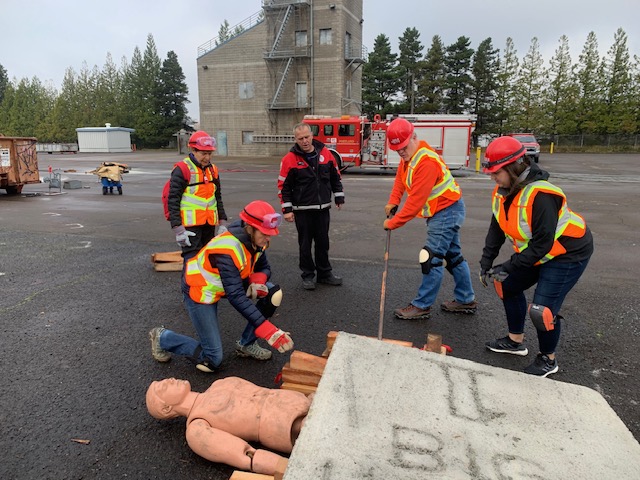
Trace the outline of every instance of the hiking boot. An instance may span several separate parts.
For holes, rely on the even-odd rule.
[[[256,341],[248,345],[242,346],[239,340],[236,342],[235,351],[238,356],[243,357],[249,357],[253,358],[257,360],[268,360],[272,357],[272,352],[264,348],[260,347]]]
[[[516,342],[512,340],[507,336],[502,338],[491,341],[485,343],[486,348],[494,352],[499,353],[504,353],[516,355],[521,356],[526,356],[528,353],[528,349],[521,343]]]
[[[160,337],[165,328],[161,327],[156,327],[149,331],[149,336],[151,343],[151,350],[153,358],[157,361],[162,363],[167,362],[172,359],[170,353],[160,347]]]
[[[316,284],[313,278],[309,279],[303,279],[302,285],[305,290],[315,290],[316,286]]]
[[[451,301],[448,301],[441,304],[441,308],[443,311],[455,313],[475,314],[477,310],[477,302],[473,301],[468,303],[460,303],[455,300]]]
[[[394,314],[397,318],[411,320],[427,319],[431,317],[430,308],[422,309],[411,304],[410,303],[407,307],[395,309]]]
[[[342,278],[331,273],[329,276],[318,278],[318,283],[330,285],[335,286],[341,286],[343,281]]]
[[[556,359],[551,360],[548,356],[544,354],[538,353],[533,363],[532,363],[524,369],[525,373],[542,377],[546,377],[551,374],[558,372],[559,368]]]

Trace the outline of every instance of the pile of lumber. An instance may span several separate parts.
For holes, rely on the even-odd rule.
[[[181,251],[175,251],[171,252],[163,252],[155,253],[151,255],[151,261],[153,265],[155,271],[181,271],[183,266],[183,260],[181,256]]]

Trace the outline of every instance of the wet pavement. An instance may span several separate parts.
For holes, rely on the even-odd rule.
[[[147,330],[160,324],[185,333],[194,332],[181,302],[178,272],[154,272],[150,260],[151,253],[178,250],[164,215],[159,196],[173,164],[182,157],[172,152],[138,152],[130,154],[44,155],[40,157],[41,176],[46,177],[49,164],[67,180],[80,180],[82,189],[49,189],[46,183],[25,186],[22,196],[7,196],[0,190],[0,289],[0,361],[4,382],[0,395],[1,450],[0,477],[10,479],[196,478],[229,479],[232,468],[208,462],[191,452],[184,439],[184,419],[161,422],[150,418],[144,404],[144,392],[151,381],[172,376],[190,380],[195,391],[203,391],[216,377],[198,372],[190,362],[177,357],[167,364],[157,364],[150,355]],[[551,172],[553,181],[567,193],[570,207],[585,217],[593,232],[597,249],[584,276],[567,298],[562,313],[566,319],[558,352],[560,371],[550,380],[587,386],[600,392],[635,436],[640,439],[639,359],[638,238],[640,223],[640,155],[557,155],[541,157],[541,166]],[[392,173],[354,172],[343,176],[347,203],[343,211],[332,210],[331,255],[334,271],[345,279],[342,287],[319,285],[315,291],[303,291],[297,265],[297,239],[294,225],[284,224],[268,252],[275,278],[286,294],[273,323],[291,332],[296,348],[319,356],[324,349],[326,332],[333,330],[377,336],[384,248],[383,209],[393,182]],[[462,232],[464,254],[471,265],[480,309],[475,316],[458,316],[436,310],[430,320],[408,322],[392,318],[392,310],[412,300],[419,281],[418,252],[424,241],[424,224],[417,219],[392,233],[384,319],[384,336],[424,344],[428,332],[441,334],[457,358],[519,371],[531,360],[486,352],[483,342],[505,334],[504,312],[493,290],[483,288],[475,277],[490,216],[491,180],[472,171],[456,173],[467,205],[467,219]],[[213,158],[220,168],[225,208],[232,218],[249,201],[262,198],[277,206],[278,159]],[[223,345],[231,360],[223,376],[237,375],[263,386],[276,387],[275,378],[289,356],[276,353],[271,361],[262,363],[233,357],[233,344],[243,330],[244,320],[223,300],[220,310]],[[130,164],[132,171],[124,176],[123,195],[103,195],[96,175],[85,174],[106,160]],[[452,279],[446,275],[437,303],[452,298]],[[536,348],[534,327],[526,325],[529,350]],[[416,384],[415,388],[429,392],[429,385]],[[510,255],[505,245],[501,257]]]

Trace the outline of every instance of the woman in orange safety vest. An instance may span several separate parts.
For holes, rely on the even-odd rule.
[[[482,256],[480,278],[485,287],[492,280],[504,306],[508,325],[508,335],[486,343],[486,347],[493,352],[527,356],[528,350],[524,345],[525,318],[528,313],[537,331],[539,352],[533,362],[524,369],[525,373],[545,377],[559,371],[555,352],[559,341],[562,317],[559,313],[566,295],[578,281],[584,271],[593,252],[593,238],[584,218],[569,209],[564,192],[548,181],[549,173],[541,169],[526,156],[524,146],[513,137],[505,136],[495,140],[487,147],[483,169],[496,183],[492,198],[492,217]],[[504,263],[492,265],[506,239],[511,241],[515,253]],[[532,302],[528,306],[524,291],[536,284]]]

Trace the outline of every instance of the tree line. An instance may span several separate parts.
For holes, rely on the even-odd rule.
[[[102,126],[108,124],[136,129],[131,139],[140,147],[155,148],[166,146],[171,140],[173,135],[181,129],[191,129],[186,109],[188,90],[183,72],[175,52],[169,51],[165,59],[161,61],[152,35],[149,33],[144,53],[136,45],[130,64],[124,56],[118,68],[109,53],[101,70],[96,65],[90,70],[85,62],[79,74],[69,67],[66,71],[60,91],[49,85],[45,85],[36,77],[10,81],[6,69],[0,64],[0,133],[9,136],[36,137],[41,143],[58,142],[77,142],[76,128]]]
[[[438,114],[475,114],[477,118],[475,134],[501,134],[516,131],[527,131],[542,135],[611,134],[640,134],[640,58],[636,55],[631,57],[627,44],[627,35],[621,28],[616,31],[613,43],[604,56],[600,56],[596,34],[590,31],[577,62],[572,61],[567,36],[561,36],[553,56],[545,66],[537,37],[533,37],[526,55],[519,58],[512,38],[507,38],[503,52],[493,46],[491,38],[485,38],[474,51],[469,37],[461,36],[453,44],[445,46],[439,35],[433,36],[429,47],[424,54],[419,32],[414,28],[407,28],[399,39],[399,53],[392,52],[389,38],[382,33],[376,37],[373,49],[363,67],[363,113],[372,118],[374,114],[413,113]]]

